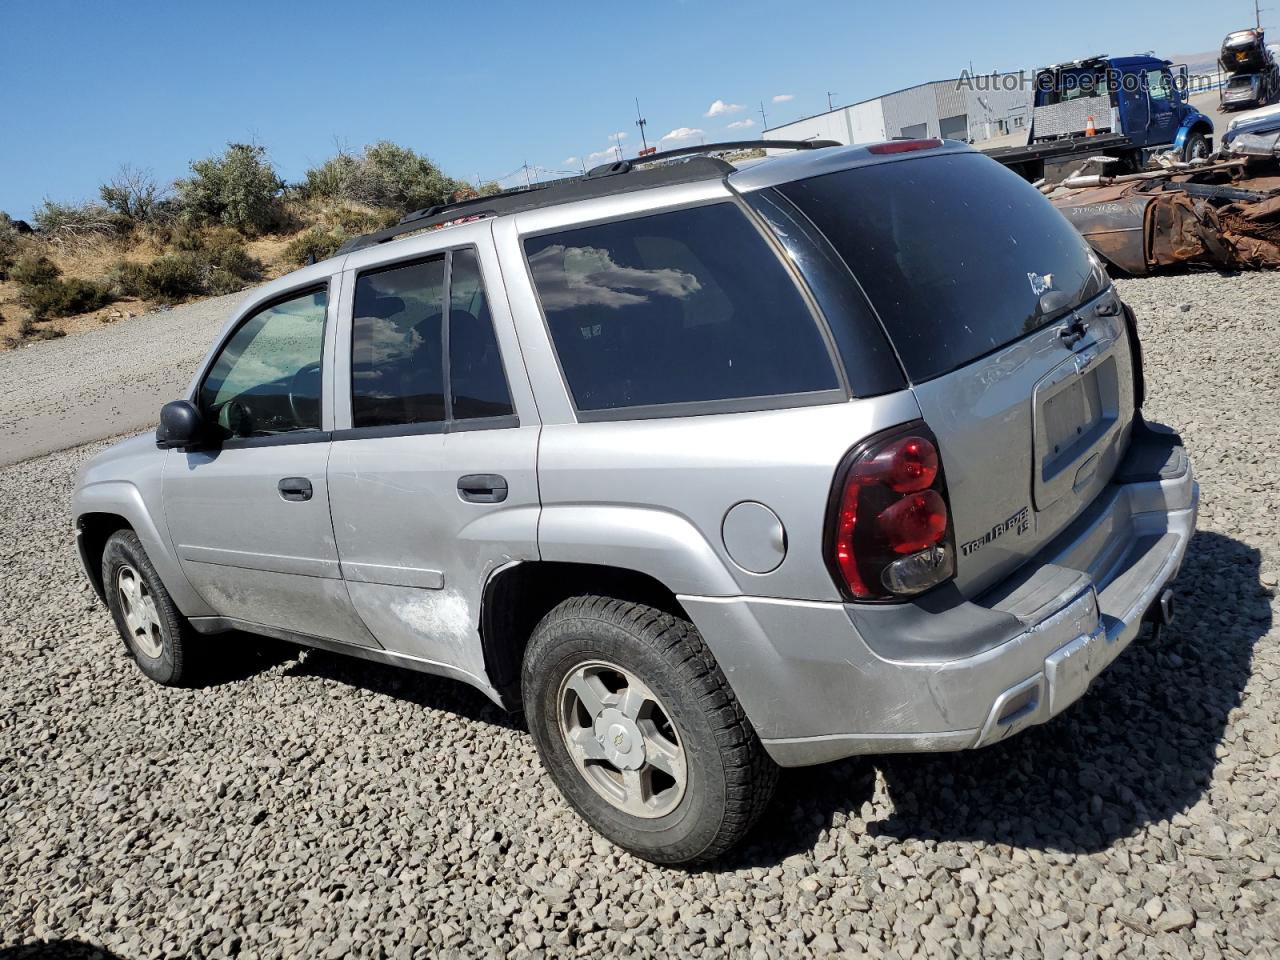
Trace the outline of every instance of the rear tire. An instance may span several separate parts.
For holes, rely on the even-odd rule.
[[[192,649],[195,633],[174,604],[136,534],[128,529],[113,533],[105,545],[102,562],[102,581],[109,609],[127,649],[143,673],[157,683],[168,686],[188,685],[194,675]]]
[[[545,767],[565,798],[596,831],[641,858],[663,864],[704,862],[724,854],[748,832],[770,800],[778,775],[709,650],[692,623],[651,607],[598,596],[581,596],[564,601],[547,614],[534,631],[524,655],[522,675],[523,700],[529,728]]]

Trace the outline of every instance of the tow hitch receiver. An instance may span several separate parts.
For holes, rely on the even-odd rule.
[[[1143,617],[1152,624],[1152,641],[1158,639],[1161,629],[1172,624],[1175,616],[1174,605],[1174,595],[1172,589],[1165,587]]]

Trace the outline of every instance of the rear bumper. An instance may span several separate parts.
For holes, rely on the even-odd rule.
[[[805,766],[859,754],[958,750],[990,745],[1052,718],[1082,696],[1094,678],[1116,658],[1139,632],[1143,618],[1178,572],[1196,525],[1199,491],[1190,464],[1178,446],[1179,457],[1136,480],[1111,484],[1089,510],[1007,583],[979,598],[928,611],[880,607],[877,614],[835,603],[745,598],[680,598],[715,654],[771,757],[784,766]],[[962,647],[964,655],[946,656],[933,637]],[[915,637],[924,653],[913,655]]]

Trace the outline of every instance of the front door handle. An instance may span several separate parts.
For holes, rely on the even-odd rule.
[[[492,474],[463,475],[458,481],[457,488],[460,496],[464,501],[478,503],[499,503],[505,501],[508,495],[508,484],[503,476]]]
[[[309,501],[313,495],[313,488],[311,483],[308,479],[299,477],[288,477],[280,480],[278,484],[278,491],[283,500],[294,502],[302,502]]]

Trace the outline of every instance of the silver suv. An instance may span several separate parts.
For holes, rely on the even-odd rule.
[[[599,832],[642,857],[669,863],[712,859],[741,838],[768,802],[778,770],[860,754],[971,749],[995,743],[1064,711],[1137,634],[1144,617],[1169,620],[1172,583],[1195,525],[1199,491],[1177,434],[1142,421],[1143,373],[1135,321],[1078,234],[1031,185],[964,145],[935,140],[844,148],[799,144],[735,165],[705,154],[614,165],[570,181],[425,211],[254,292],[227,325],[182,400],[165,405],[158,430],[104,451],[83,469],[73,500],[83,565],[142,671],[161,684],[189,683],[224,631],[246,631],[462,680],[526,719],[545,766],[565,797]]]

